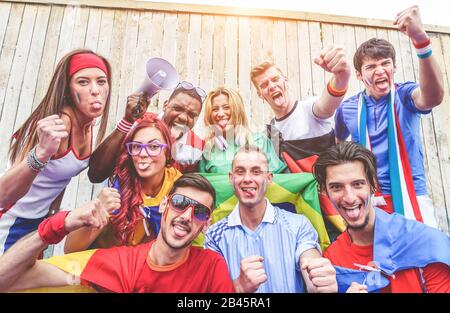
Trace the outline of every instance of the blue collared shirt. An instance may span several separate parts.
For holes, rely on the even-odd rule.
[[[243,225],[240,216],[238,203],[228,216],[211,226],[205,236],[205,247],[220,253],[226,260],[232,280],[238,279],[240,272],[240,263],[243,258],[258,255],[264,258],[263,264],[267,277],[267,281],[259,286],[257,292],[265,293],[278,292],[304,292],[303,280],[299,266],[300,255],[305,251],[314,248],[321,252],[318,242],[318,235],[310,222],[305,216],[292,213],[274,206],[266,199],[266,210],[261,224],[253,231]]]

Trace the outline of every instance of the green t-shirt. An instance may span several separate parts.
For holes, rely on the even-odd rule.
[[[234,142],[227,142],[229,147],[224,151],[220,149],[215,145],[212,147],[211,152],[205,150],[199,165],[199,171],[209,173],[228,173],[231,169],[232,161],[235,153],[240,147]],[[281,173],[286,168],[286,164],[279,158],[269,138],[263,134],[259,133],[254,133],[249,143],[259,148],[264,152],[268,159],[269,165],[269,170],[274,173]]]

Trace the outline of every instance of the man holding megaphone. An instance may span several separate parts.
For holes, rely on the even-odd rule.
[[[192,130],[201,111],[206,94],[204,90],[186,81],[179,82],[178,75],[170,63],[160,58],[152,58],[147,63],[146,69],[147,73],[146,77],[138,90],[127,97],[127,103],[124,116],[115,129],[95,151],[90,158],[88,176],[92,183],[102,182],[112,174],[120,149],[121,144],[132,124],[146,112],[151,98],[161,89],[171,89],[176,87],[170,97],[163,103],[163,111],[159,116],[170,129],[175,141],[173,155],[176,162],[176,167],[183,172],[196,172],[198,162],[201,158],[204,142]]]

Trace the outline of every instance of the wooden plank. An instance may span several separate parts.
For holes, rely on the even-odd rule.
[[[357,26],[355,28],[355,39],[356,49],[363,43],[367,40],[367,36],[369,36],[368,29],[367,29],[363,27]],[[351,79],[354,79],[358,81],[358,91],[362,91],[365,87],[363,83],[359,80],[356,79],[356,74],[353,62],[353,59],[354,55],[348,53],[349,63],[352,71],[352,75]],[[347,93],[346,97],[353,96],[349,93]]]
[[[225,67],[225,53],[224,49],[223,44],[225,40],[225,25],[226,19],[222,16],[216,16],[214,20],[214,29],[213,52],[213,88],[220,85],[224,85]]]
[[[373,27],[366,27],[366,40],[368,40],[372,38],[376,38],[378,36],[377,33],[377,29]]]
[[[251,65],[252,67],[257,65],[264,61],[267,57],[264,57],[262,51],[262,36],[261,32],[262,28],[262,19],[251,18],[250,21],[250,36],[251,58]],[[252,88],[251,91],[250,114],[248,116],[253,131],[254,125],[259,125],[263,123],[263,111],[265,107],[270,109],[269,105],[259,98],[256,88]]]
[[[8,140],[12,137],[13,131],[14,123],[19,106],[19,99],[22,86],[24,80],[25,70],[33,34],[33,30],[37,12],[37,6],[33,5],[26,5],[21,20],[20,30],[15,51],[5,96],[4,104],[0,124],[0,133],[2,137]],[[0,164],[7,164],[7,153],[10,145],[0,145]]]
[[[201,31],[201,15],[195,14],[191,14],[189,20],[189,33],[187,49],[187,80],[195,85],[199,85],[199,70],[198,72],[200,61],[200,53]]]
[[[116,122],[123,118],[125,112],[127,96],[133,92],[132,80],[135,61],[137,41],[139,18],[139,12],[135,11],[128,11],[125,28],[123,29],[124,35],[122,46],[123,52],[121,62],[121,73],[119,85],[119,90],[117,108],[115,119]]]
[[[41,60],[46,34],[47,27],[49,19],[51,7],[49,6],[38,6],[36,19],[28,58],[24,72],[25,74],[21,91],[19,98],[19,110],[18,110],[15,122],[14,131],[22,125],[32,112],[33,100],[38,78],[39,68],[41,64]]]
[[[441,34],[440,36],[442,44],[442,51],[444,55],[444,63],[447,80],[444,82],[449,90],[450,88],[450,35],[445,34]],[[444,123],[443,123],[446,127],[445,133],[447,134],[447,147],[450,147],[450,105],[448,104],[450,100],[448,98],[450,93],[446,92],[445,97],[443,104],[441,104],[442,108],[445,113],[443,114],[442,118],[444,118]],[[448,156],[448,161],[450,161],[450,150]]]
[[[319,56],[321,51],[323,48],[322,43],[320,23],[310,22],[309,23],[310,50],[311,52],[310,58],[313,59],[317,56]],[[324,71],[321,67],[311,63],[312,74],[312,78],[313,96],[319,96],[321,95],[326,82],[325,77]],[[326,28],[323,28],[324,38],[326,38],[325,35]]]
[[[378,29],[376,30],[377,36],[377,38],[386,39],[384,40],[389,40],[388,35],[388,33],[386,29]]]
[[[225,77],[224,79],[225,85],[234,89],[237,89],[237,85],[238,75],[237,76],[238,68],[237,61],[238,55],[238,21],[236,17],[227,17],[225,25],[225,40],[224,44],[225,52]]]
[[[107,134],[113,131],[114,126],[113,126],[116,121],[116,117],[117,109],[119,98],[119,91],[122,72],[122,63],[123,55],[128,52],[123,50],[123,45],[125,33],[127,16],[127,12],[117,10],[114,14],[114,18],[112,36],[112,40],[110,46],[110,55],[109,60],[113,66],[115,74],[114,75],[111,88],[111,101],[109,113],[109,122]]]
[[[274,53],[274,19],[264,18],[262,19],[261,40],[262,48],[259,53],[261,60],[273,59],[275,63],[279,66],[283,66],[283,63],[280,65]],[[267,123],[273,118],[274,114],[272,110],[269,105],[263,105],[255,108],[255,110],[258,110],[260,120],[253,121],[253,132],[260,132],[263,128],[265,123]],[[286,69],[281,67],[282,71],[286,74]]]
[[[213,88],[212,84],[213,80],[211,74],[213,70],[212,66],[213,60],[212,61],[213,49],[214,17],[209,15],[201,15],[201,39],[199,45],[200,60],[199,61],[199,86],[204,89],[207,93]],[[204,104],[203,107],[193,129],[195,133],[200,136],[204,136],[205,131],[204,122]]]
[[[76,21],[76,17],[80,8],[76,6],[66,6],[64,10],[64,15],[61,26],[57,52],[56,57],[57,62],[67,53],[72,50],[72,44],[71,46],[73,34]]]
[[[0,3],[0,47],[2,47],[4,38],[5,38],[6,32],[7,27],[12,4],[10,3]]]
[[[97,47],[99,38],[100,28],[102,17],[102,12],[100,9],[96,8],[91,8],[90,7],[85,39],[83,46],[84,48],[89,49],[95,52],[97,52]]]
[[[76,12],[74,27],[72,38],[71,47],[72,50],[84,48],[84,44],[86,39],[87,29],[89,18],[89,8],[80,7]]]
[[[352,62],[353,56],[356,51],[356,35],[355,30],[353,26],[343,26],[343,30],[342,37],[344,41],[342,45],[346,54],[350,66],[352,69]],[[349,86],[346,97],[348,97],[357,93],[360,91],[359,81],[354,77],[350,77]],[[335,39],[338,35],[336,33],[334,37]]]
[[[449,225],[448,223],[450,216],[450,197],[447,193],[450,188],[450,163],[448,159],[449,149],[447,144],[448,140],[447,138],[450,134],[446,134],[445,121],[444,114],[446,113],[443,107],[450,102],[449,91],[448,85],[444,83],[444,86],[446,97],[441,105],[434,108],[432,112],[433,118],[434,134],[435,132],[437,154],[438,156],[440,175],[434,179],[436,179],[440,186],[439,193],[434,197],[438,198],[436,202],[434,202],[435,212],[438,221],[438,225],[447,233],[450,233]],[[433,54],[443,74],[444,81],[448,80],[447,74],[445,70],[445,64],[442,44],[440,38],[436,36],[431,36],[433,48]]]
[[[12,5],[2,47],[0,57],[0,118],[2,118],[6,92],[8,87],[8,83],[10,78],[11,68],[13,61],[14,55],[16,50],[16,46],[18,38],[24,10],[25,5],[19,4]],[[0,158],[3,159],[3,155],[0,155]],[[6,163],[0,163],[4,165],[6,166]]]
[[[167,60],[173,64],[178,72],[178,68],[176,66],[176,59],[179,52],[177,48],[177,31],[178,15],[171,13],[164,13],[164,35],[162,39],[162,50],[159,56]],[[156,106],[152,108],[155,113],[157,111],[160,112],[163,110],[163,103],[169,98],[173,91],[174,90],[161,90],[158,95],[154,97],[156,102],[154,102]],[[183,51],[187,49],[187,43],[186,46],[182,47]]]
[[[287,55],[287,70],[286,74],[289,80],[289,88],[291,97],[295,99],[300,99],[301,95],[300,88],[301,90],[300,73],[299,57],[298,34],[298,30],[297,23],[289,20],[286,24],[286,40],[288,47],[290,48],[286,49]]]
[[[177,43],[177,51],[175,67],[180,75],[181,80],[187,80],[187,51],[188,41],[189,19],[189,15],[185,14],[178,14],[177,37],[176,36]]]
[[[304,12],[291,10],[278,10],[263,8],[248,8],[240,7],[198,4],[174,3],[133,0],[77,0],[77,5],[113,8],[147,10],[171,12],[198,13],[205,14],[226,15],[256,17],[264,17],[288,19],[351,25],[356,25],[377,27],[390,29],[395,28],[391,20],[378,19],[350,16],[337,15],[325,13]],[[433,32],[450,33],[450,27],[446,26],[431,25],[425,24],[425,30]],[[42,3],[48,4],[49,0],[10,0],[11,2]],[[51,3],[68,4],[69,0],[51,0]]]
[[[301,99],[306,99],[313,96],[312,75],[312,66],[310,41],[309,30],[309,26],[308,22],[297,22],[298,36],[299,65],[300,77],[300,95]]]
[[[239,91],[243,99],[244,103],[245,112],[249,120],[250,125],[252,122],[250,119],[251,114],[250,110],[251,106],[251,99],[252,91],[256,91],[250,79],[251,67],[255,64],[252,64],[251,59],[250,18],[240,17],[239,20],[239,32],[238,36],[239,40],[238,51],[238,81]]]
[[[287,50],[286,25],[285,21],[275,20],[273,23],[273,44],[272,42],[273,48],[273,54],[275,62],[284,73],[288,73],[287,54]]]
[[[114,18],[115,14],[114,10],[101,10],[101,21],[99,34],[99,38],[97,43],[96,52],[100,54],[106,58],[111,62],[110,58],[112,54],[111,47],[114,24]],[[112,74],[113,80],[115,77],[116,69],[115,64],[111,63],[112,67]]]
[[[314,63],[314,58],[318,57],[323,50],[328,49],[336,44],[338,38],[335,38],[335,33],[332,28],[338,28],[337,33],[341,33],[338,35],[341,36],[343,31],[343,25],[336,25],[321,23],[321,31],[322,47],[319,52],[320,53],[315,54],[311,54],[312,66],[323,71],[324,77],[325,77],[324,82],[322,89],[317,95],[320,95],[327,82],[332,78],[332,74],[324,70]],[[340,46],[343,46],[341,38],[340,40]]]
[[[56,64],[56,57],[59,38],[64,12],[64,7],[58,6],[52,6],[49,21],[47,26],[46,35],[42,58],[41,60],[37,84],[33,102],[33,110],[37,107],[44,97],[48,89]]]
[[[211,74],[213,70],[213,45],[214,23],[214,17],[209,15],[203,15],[201,23],[201,32],[200,55],[200,87],[202,88],[207,92],[213,88],[213,80]]]

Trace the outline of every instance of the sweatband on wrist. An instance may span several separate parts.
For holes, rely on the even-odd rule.
[[[62,211],[46,219],[39,224],[38,229],[38,233],[42,240],[47,244],[55,244],[61,241],[68,233],[65,228],[65,220],[70,211]]]
[[[430,38],[427,39],[427,40],[421,43],[417,43],[413,42],[414,47],[415,47],[418,58],[423,59],[427,58],[427,57],[431,56],[432,52],[432,47]]]
[[[340,97],[344,96],[347,91],[348,87],[348,86],[345,88],[340,90],[338,89],[334,86],[333,85],[331,80],[329,80],[327,84],[327,90],[330,95],[336,97]]]
[[[116,129],[123,133],[127,134],[130,130],[133,123],[131,123],[127,121],[123,118],[116,126]]]

